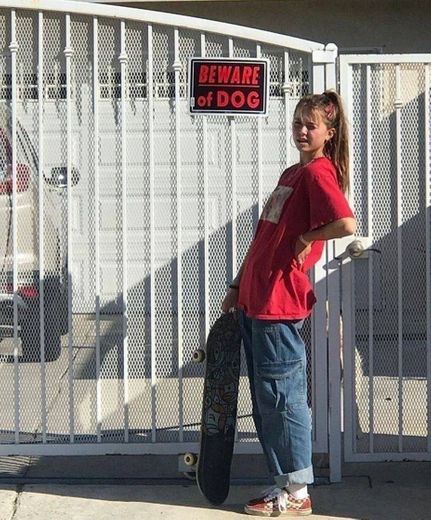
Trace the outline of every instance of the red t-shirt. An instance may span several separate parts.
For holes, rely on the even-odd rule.
[[[241,278],[238,305],[249,317],[261,319],[302,319],[309,315],[316,300],[306,273],[320,258],[324,247],[324,241],[313,241],[309,255],[300,267],[294,260],[294,250],[296,241],[299,235],[339,219],[354,216],[338,184],[336,170],[332,162],[327,157],[320,157],[305,165],[297,164],[284,171],[276,188],[269,198],[263,210]]]

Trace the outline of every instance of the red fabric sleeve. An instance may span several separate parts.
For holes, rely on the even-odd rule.
[[[323,226],[339,219],[349,217],[354,217],[353,213],[348,203],[337,182],[335,170],[324,168],[319,169],[318,171],[314,168],[310,168],[307,177],[307,185],[310,213],[309,229],[312,230]]]

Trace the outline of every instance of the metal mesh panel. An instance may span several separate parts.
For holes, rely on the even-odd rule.
[[[308,56],[303,53],[295,51],[289,51],[289,61],[288,82],[291,97],[298,100],[303,96],[312,92],[311,85],[311,62]]]
[[[96,390],[95,319],[94,311],[95,293],[95,269],[94,174],[95,153],[94,132],[94,104],[92,86],[93,79],[92,46],[93,30],[90,19],[77,17],[71,19],[71,45],[73,50],[72,63],[72,134],[77,137],[73,140],[74,148],[72,167],[79,173],[79,183],[72,187],[72,214],[73,218],[72,233],[73,325],[73,372],[75,428],[75,442],[95,442],[97,425],[96,408]]]
[[[403,331],[402,366],[402,392],[403,396],[402,419],[403,451],[426,451],[427,416],[426,395],[426,324],[427,318],[424,306],[426,299],[425,231],[425,206],[424,189],[425,183],[423,159],[425,155],[423,138],[424,132],[424,65],[401,65],[402,98],[403,104],[401,111],[401,162],[402,176],[401,191],[402,203],[401,207],[402,221],[402,294],[403,302],[402,309]]]
[[[228,39],[222,37],[218,35],[209,34],[205,36],[205,55],[209,57],[221,57],[229,55],[229,46]]]
[[[99,104],[100,160],[99,166],[100,188],[100,234],[101,248],[100,253],[101,303],[101,339],[100,343],[101,373],[101,424],[102,442],[120,442],[124,440],[124,381],[122,317],[122,234],[122,208],[121,204],[122,184],[121,104],[120,95],[120,66],[118,58],[120,54],[119,22],[100,20],[98,31],[98,48],[103,51],[98,54],[99,79],[101,99]]]
[[[358,224],[358,235],[366,235],[368,224],[367,192],[368,188],[367,143],[367,96],[372,95],[367,90],[367,75],[365,66],[358,65],[352,68],[353,104],[353,112],[354,116],[352,128],[353,138],[353,183],[355,198],[354,202],[355,214]],[[363,288],[363,301],[367,302],[366,305],[357,310],[355,315],[356,339],[354,347],[356,363],[362,359],[369,364],[368,335],[369,312],[368,305],[368,279],[367,264],[362,263],[355,266],[355,287],[359,285]],[[356,425],[370,433],[370,390],[369,386],[370,380],[364,376],[359,365],[354,373],[355,381],[355,388],[358,395],[355,416]],[[369,437],[358,432],[358,449],[362,451],[369,451]]]
[[[205,340],[204,306],[203,297],[202,277],[197,275],[196,266],[203,266],[204,215],[202,171],[202,159],[198,154],[200,124],[186,115],[182,123],[181,142],[182,150],[193,150],[193,154],[188,152],[182,161],[182,210],[183,228],[182,239],[183,243],[182,266],[182,293],[183,325],[182,329],[183,361],[183,392],[184,442],[198,441],[201,408],[195,404],[201,402],[202,392],[201,378],[204,374],[204,365],[191,362],[193,351],[204,346]],[[181,31],[179,43],[179,57],[182,64],[181,79],[188,68],[188,58],[200,55],[200,35],[191,32]],[[187,107],[183,106],[181,114],[185,114]],[[198,271],[202,275],[202,267]]]
[[[155,237],[157,246],[155,283],[157,288],[155,300],[156,339],[157,413],[157,441],[178,441],[178,429],[171,425],[178,425],[178,406],[174,410],[171,405],[172,400],[178,403],[178,350],[174,347],[178,344],[177,313],[175,302],[177,297],[176,228],[177,218],[175,201],[176,191],[176,178],[175,111],[161,98],[171,98],[174,94],[174,85],[172,65],[173,61],[173,31],[158,26],[153,33],[154,74],[155,146],[155,162],[156,176],[155,197],[156,205],[161,211],[157,211]]]
[[[54,168],[65,168],[67,162],[66,133],[66,100],[65,83],[66,73],[64,53],[65,43],[65,16],[47,15],[44,18],[43,48],[44,62],[44,81],[46,99],[44,105],[43,155],[46,172]],[[51,204],[46,199],[44,217],[44,253],[46,275],[65,282],[67,255],[67,201],[65,189],[53,190]],[[48,442],[69,442],[69,417],[65,410],[69,411],[68,358],[66,349],[59,363],[55,362],[47,364],[46,382],[47,390],[47,428]],[[56,336],[45,333],[45,350],[54,352],[57,344]],[[63,319],[67,316],[67,305],[62,309]],[[67,348],[67,340],[65,336],[63,346]],[[49,316],[45,315],[46,322]]]
[[[149,321],[150,306],[149,298],[150,254],[149,233],[149,171],[148,122],[149,118],[147,96],[148,44],[148,31],[145,25],[129,24],[126,33],[126,51],[128,58],[127,68],[128,78],[128,112],[127,123],[129,127],[127,138],[127,204],[128,226],[127,248],[128,254],[128,336],[129,358],[130,427],[133,434],[130,441],[151,440],[148,434],[151,430],[151,395],[148,383],[151,373],[151,357]]]
[[[17,202],[17,249],[18,291],[33,290],[34,297],[26,297],[27,309],[18,308],[18,322],[21,327],[21,361],[25,362],[40,357],[39,304],[36,286],[38,282],[38,257],[32,253],[38,248],[37,231],[38,203],[38,180],[37,173],[34,169],[35,164],[26,153],[25,137],[23,133],[34,133],[34,126],[37,122],[37,105],[32,101],[35,96],[34,90],[27,86],[35,83],[34,78],[36,68],[33,51],[37,37],[37,26],[35,17],[22,13],[16,18],[16,36],[21,43],[18,48],[17,57],[17,118],[19,127],[24,126],[20,121],[30,121],[24,130],[18,132],[17,138],[21,145],[17,149],[17,184],[21,175],[30,175],[28,189],[21,191],[18,187]],[[40,366],[33,363],[21,363],[19,373],[19,383],[20,442],[32,442],[39,439],[32,431],[40,421],[41,399]],[[27,262],[18,261],[25,255],[29,256]],[[30,386],[27,381],[34,381]],[[27,168],[26,173],[21,168]]]
[[[354,391],[357,420],[354,424],[354,451],[358,453],[415,452],[425,451],[427,443],[426,360],[426,322],[425,221],[426,201],[423,195],[425,186],[424,161],[424,68],[422,64],[408,65],[377,64],[369,66],[370,114],[366,114],[366,66],[353,67],[353,113],[355,189],[355,206],[363,234],[367,232],[373,237],[373,247],[381,252],[370,252],[368,257],[353,262],[354,274],[353,290],[355,295],[354,332],[356,355],[354,359]],[[371,149],[367,150],[366,119],[370,117],[371,137]],[[367,154],[371,154],[371,186],[367,186]],[[367,207],[367,189],[371,189],[371,208]]]
[[[368,225],[367,191],[368,188],[367,167],[367,94],[371,96],[370,92],[367,93],[367,83],[366,66],[357,65],[352,68],[353,107],[354,121],[352,127],[352,140],[353,144],[352,151],[354,172],[365,172],[361,175],[353,175],[353,190],[355,197],[354,203],[355,211],[355,216],[357,220],[357,234],[360,236],[368,236],[367,223]]]
[[[283,49],[278,49],[262,47],[261,57],[269,60],[269,68],[270,72],[269,77],[269,93],[270,97],[282,97],[283,95],[282,87],[284,79],[284,54]]]
[[[10,86],[11,80],[11,63],[8,51],[8,46],[10,42],[10,15],[4,11],[0,11],[0,127],[1,131],[0,138],[0,171],[5,175],[11,159],[10,154],[11,108],[10,104],[11,92]],[[2,335],[7,336],[0,342],[0,366],[2,373],[0,384],[1,391],[4,398],[4,404],[9,403],[4,408],[2,416],[3,420],[0,426],[1,442],[14,442],[14,412],[15,402],[14,387],[13,344],[10,339],[10,318],[8,324],[3,324]],[[1,249],[1,258],[0,285],[2,293],[6,293],[9,281],[10,262],[6,261],[10,250],[3,242]],[[0,198],[0,206],[7,222],[6,231],[10,237],[11,214],[9,197],[2,194]],[[5,314],[6,309],[1,309]],[[10,317],[10,307],[8,313]]]

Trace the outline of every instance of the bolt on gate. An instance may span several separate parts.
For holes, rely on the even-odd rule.
[[[2,236],[0,382],[4,405],[1,417],[0,454],[182,453],[196,450],[199,437],[203,367],[192,362],[193,352],[204,344],[209,328],[219,313],[223,294],[245,255],[263,203],[284,168],[295,161],[297,152],[289,141],[291,113],[298,99],[305,93],[335,86],[336,47],[227,24],[128,8],[46,0],[3,1],[0,11],[0,204],[4,225]],[[188,62],[191,57],[266,57],[270,64],[269,115],[253,119],[245,116],[194,116],[189,113],[187,96]],[[319,304],[304,330],[309,351],[315,451],[328,452],[326,281],[325,263],[332,257],[329,247],[325,258],[314,270],[314,281]],[[252,420],[243,359],[236,453],[259,452]],[[329,334],[339,346],[338,309],[329,324]],[[339,290],[330,280],[329,291]]]

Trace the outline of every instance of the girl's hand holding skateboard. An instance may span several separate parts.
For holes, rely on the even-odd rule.
[[[223,312],[225,313],[229,312],[232,308],[236,308],[238,300],[239,290],[238,288],[230,288],[232,287],[228,288],[228,289],[224,299],[221,306]]]

